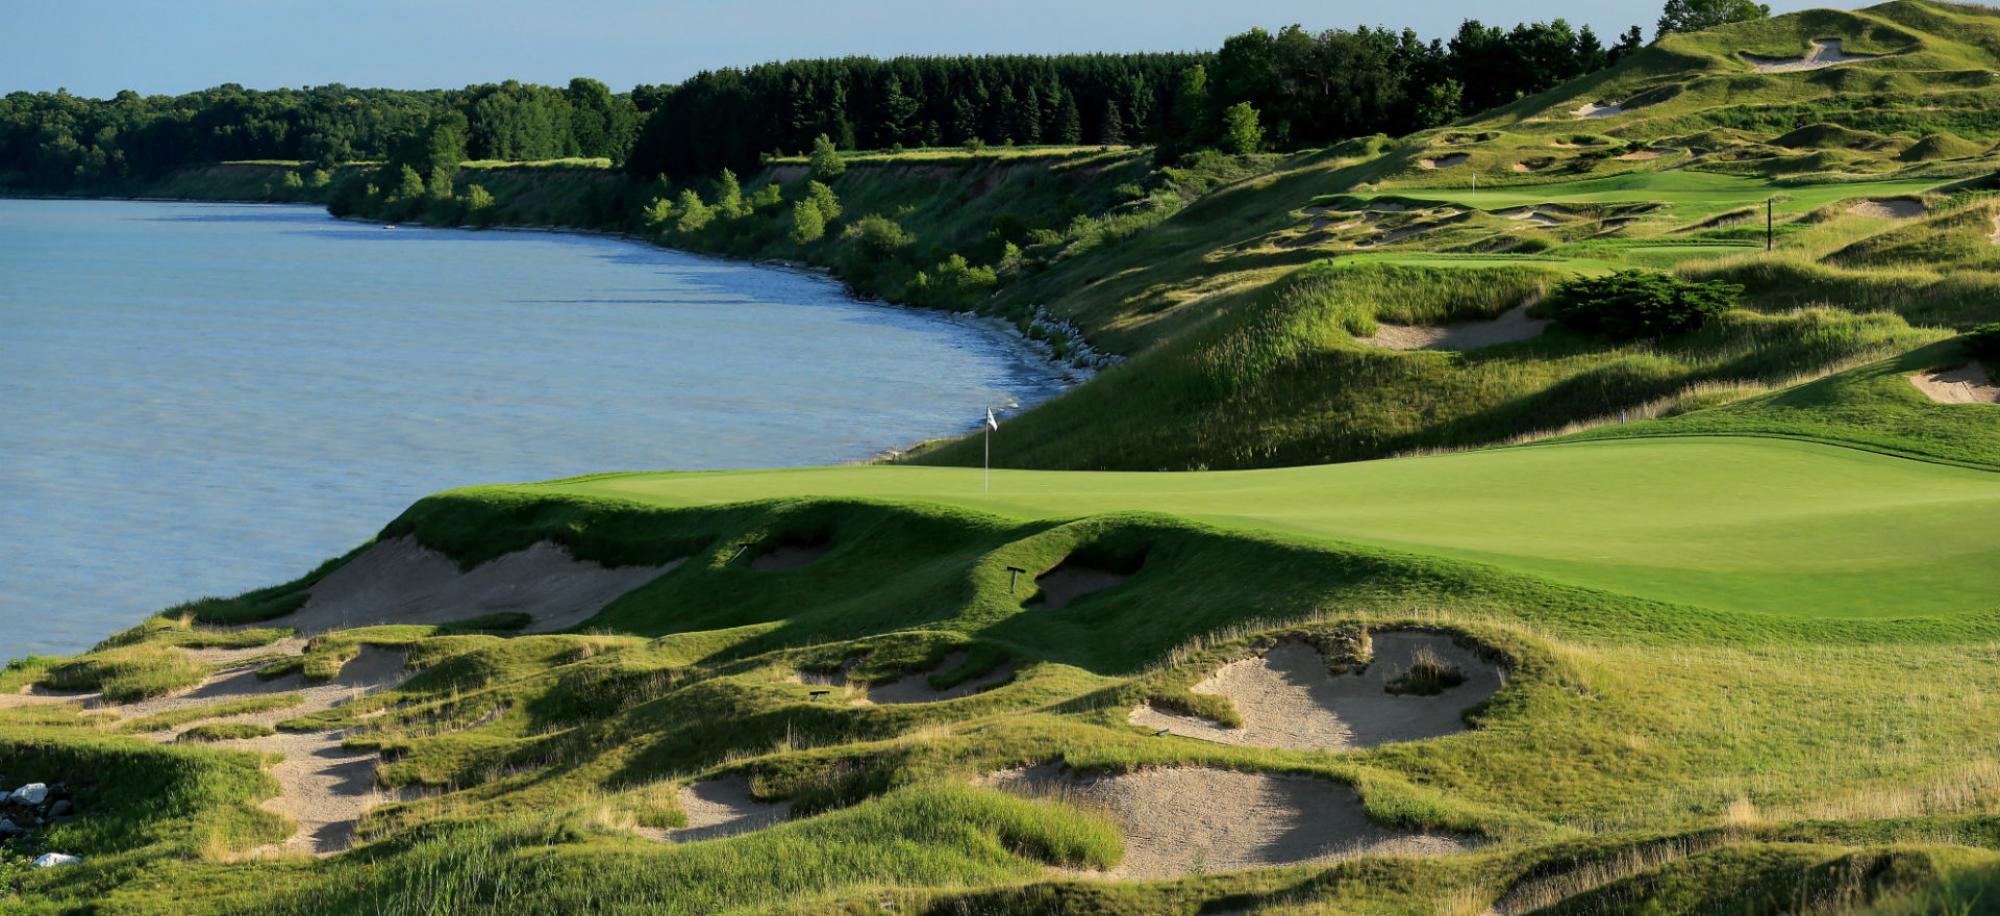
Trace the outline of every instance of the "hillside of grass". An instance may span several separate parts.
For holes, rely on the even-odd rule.
[[[475,568],[546,539],[607,565],[680,563],[569,632],[530,636],[427,626],[372,626],[326,633],[303,645],[302,669],[335,675],[365,646],[402,653],[415,672],[397,687],[302,717],[278,709],[278,729],[345,728],[347,747],[378,754],[382,803],[364,816],[357,850],[323,859],[238,860],[288,831],[259,804],[274,794],[257,758],[222,745],[154,744],[105,715],[62,704],[0,705],[0,763],[10,777],[71,785],[84,816],[37,834],[34,847],[83,854],[79,866],[4,871],[8,906],[30,913],[87,905],[118,912],[573,912],[578,910],[846,912],[857,900],[915,910],[1127,912],[1230,906],[1258,911],[1476,912],[1497,901],[1538,899],[1588,911],[1603,899],[1700,899],[1722,887],[1749,912],[1782,912],[1800,893],[1915,894],[1994,861],[1992,711],[1990,542],[2000,488],[1991,474],[1813,444],[1678,438],[1544,446],[1415,460],[1231,474],[996,473],[986,496],[976,470],[868,467],[772,472],[624,474],[453,491],[419,502],[379,537],[411,537]],[[1473,851],[1119,883],[1076,877],[1120,862],[1132,840],[1091,810],[980,787],[980,774],[1046,760],[1108,774],[1177,764],[1320,776],[1354,788],[1377,823],[1478,837]],[[1450,737],[1331,754],[1160,737],[1125,720],[1136,703],[1215,709],[1188,685],[1279,637],[1325,639],[1412,626],[1462,635],[1508,661],[1507,685]],[[288,585],[177,610],[75,661],[17,663],[0,680],[6,692],[113,653],[184,653],[222,623],[268,620],[240,652],[277,652],[292,597],[341,568],[336,562]],[[758,797],[791,802],[789,822],[727,839],[670,842],[645,832],[685,822],[678,788],[716,774],[746,777]],[[794,675],[851,661],[851,676],[884,679],[933,669],[944,684],[1008,662],[1012,680],[964,699],[894,706],[830,704]],[[1129,579],[1058,610],[1039,607],[1008,571],[1140,557]],[[739,545],[826,544],[809,566],[766,572]]]

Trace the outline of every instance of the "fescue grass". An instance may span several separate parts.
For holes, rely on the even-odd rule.
[[[269,726],[258,723],[239,722],[241,723],[206,723],[194,726],[176,735],[175,740],[180,743],[211,742],[262,737],[276,734],[276,730]]]
[[[192,660],[184,651],[160,645],[145,644],[99,650],[48,668],[41,680],[49,688],[65,691],[99,690],[110,702],[129,702],[191,686],[201,681],[208,674],[208,667]]]

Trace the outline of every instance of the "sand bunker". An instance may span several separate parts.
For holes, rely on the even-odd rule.
[[[1627,110],[1622,104],[1601,104],[1593,102],[1586,103],[1572,111],[1573,116],[1579,119],[1588,119],[1610,117],[1622,114]]]
[[[1649,161],[1675,154],[1676,150],[1665,148],[1650,148],[1630,152],[1617,156],[1616,160],[1630,162]]]
[[[732,836],[765,828],[786,820],[790,816],[791,801],[762,802],[753,797],[749,780],[745,775],[737,774],[697,782],[682,788],[678,796],[680,806],[686,817],[686,827],[669,830],[639,830],[645,836],[677,842],[691,842]]]
[[[1082,564],[1066,562],[1036,578],[1039,594],[1029,603],[1034,607],[1052,610],[1059,610],[1088,595],[1115,587],[1129,580],[1132,574],[1097,568]]]
[[[2000,246],[2000,214],[1996,214],[1993,219],[1994,231],[1988,235],[1989,241]]]
[[[932,688],[929,682],[930,675],[953,671],[963,665],[967,657],[965,652],[949,653],[931,672],[906,676],[890,682],[870,687],[867,691],[867,701],[877,704],[923,703],[954,699],[979,693],[1010,681],[1014,671],[1011,660],[1003,662],[990,671],[943,690]]]
[[[1420,159],[1417,164],[1421,169],[1440,169],[1456,167],[1470,160],[1470,155],[1466,153],[1454,153],[1441,157]]]
[[[965,663],[967,652],[953,651],[930,671],[908,675],[872,686],[851,681],[851,673],[860,664],[861,658],[851,659],[843,665],[841,671],[833,673],[798,671],[790,678],[794,683],[848,692],[844,699],[856,705],[889,705],[934,702],[955,699],[983,692],[1011,681],[1015,669],[1011,660],[1004,661],[989,671],[945,689],[932,688],[930,678],[934,675],[954,671]]]
[[[1053,798],[1081,807],[1100,810],[1122,827],[1127,855],[1106,877],[1150,879],[1337,860],[1362,855],[1445,855],[1471,848],[1466,838],[1399,831],[1372,824],[1353,789],[1325,779],[1190,767],[1158,768],[1104,776],[1078,776],[1059,766],[1045,765],[990,774],[979,783],[1020,795]]]
[[[549,632],[582,624],[615,599],[679,565],[680,559],[664,565],[609,568],[572,558],[563,547],[547,541],[495,559],[463,573],[451,558],[407,536],[377,543],[309,588],[310,600],[299,611],[268,623],[296,628],[302,635],[377,624],[444,624],[494,613],[519,612],[534,619],[522,632]]]
[[[1976,361],[1961,367],[1920,373],[1910,377],[1913,384],[1934,401],[1947,404],[2000,404],[2000,385],[1996,385],[1984,364]]]
[[[1533,226],[1545,228],[1563,225],[1562,220],[1534,207],[1518,207],[1494,211],[1495,215],[1502,216],[1510,220],[1526,222]]]
[[[778,546],[753,558],[750,565],[754,571],[766,572],[785,571],[801,568],[822,558],[831,551],[831,544],[788,544]]]
[[[1861,201],[1851,205],[1847,209],[1848,213],[1865,217],[1887,219],[1907,219],[1920,217],[1926,214],[1926,208],[1921,201],[1910,198],[1881,198]]]
[[[1842,51],[1842,39],[1815,39],[1810,41],[1810,50],[1803,58],[1770,58],[1738,52],[1741,58],[1752,65],[1757,72],[1792,72],[1822,69],[1844,63],[1878,59],[1884,55],[1848,54]]]
[[[1441,326],[1410,326],[1378,322],[1375,335],[1354,338],[1360,343],[1398,350],[1468,350],[1486,346],[1531,339],[1540,336],[1549,324],[1548,320],[1529,316],[1525,304],[1516,307],[1491,320],[1453,323]]]
[[[1324,656],[1314,647],[1298,641],[1284,641],[1264,654],[1227,664],[1193,688],[1194,692],[1228,697],[1244,723],[1241,728],[1226,728],[1204,719],[1139,705],[1127,718],[1132,724],[1226,744],[1339,751],[1431,738],[1466,730],[1462,712],[1496,693],[1504,681],[1499,668],[1443,635],[1413,632],[1383,632],[1372,635],[1374,658],[1364,671],[1336,676],[1329,673]],[[1406,674],[1422,654],[1438,659],[1464,676],[1464,682],[1431,696],[1388,693],[1389,682]]]

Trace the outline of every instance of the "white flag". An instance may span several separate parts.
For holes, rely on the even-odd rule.
[[[989,407],[986,412],[986,425],[989,430],[997,430],[997,421],[991,409]]]

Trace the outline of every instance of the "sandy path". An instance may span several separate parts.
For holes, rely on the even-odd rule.
[[[534,619],[522,632],[548,632],[580,625],[613,600],[678,566],[680,559],[664,565],[609,568],[572,558],[561,546],[546,541],[500,557],[462,574],[454,560],[405,536],[376,544],[308,589],[310,598],[300,610],[262,625],[293,627],[302,635],[376,624],[443,624],[495,613],[522,612]]]
[[[1531,317],[1524,303],[1491,320],[1453,323],[1441,326],[1412,326],[1378,322],[1375,335],[1354,338],[1360,343],[1397,350],[1466,350],[1503,343],[1532,339],[1541,335],[1549,324],[1549,320]]]
[[[1814,39],[1809,42],[1811,50],[1802,58],[1770,58],[1739,52],[1741,58],[1752,65],[1755,71],[1765,73],[1809,71],[1830,67],[1843,63],[1865,61],[1878,59],[1883,55],[1847,54],[1842,50],[1842,39]]]
[[[1912,383],[1934,401],[1946,404],[2000,404],[2000,385],[1996,385],[1982,362],[1974,361],[1962,367],[1918,373],[1910,377]]]
[[[641,835],[654,839],[677,842],[693,842],[737,835],[773,826],[790,817],[791,801],[762,802],[753,797],[749,780],[745,775],[735,774],[697,782],[682,788],[677,799],[687,821],[686,826],[677,829],[635,828]]]
[[[1227,728],[1211,721],[1140,705],[1127,716],[1131,724],[1225,744],[1313,750],[1342,751],[1395,742],[1419,740],[1465,731],[1464,710],[1496,693],[1504,681],[1496,665],[1455,644],[1450,637],[1430,633],[1384,632],[1373,634],[1374,659],[1362,672],[1337,676],[1328,673],[1327,662],[1317,649],[1298,641],[1284,641],[1264,654],[1227,664],[1193,688],[1194,692],[1227,697],[1244,723],[1241,728]],[[1419,651],[1433,653],[1466,676],[1466,682],[1433,696],[1388,694],[1386,682],[1406,672]]]
[[[1054,798],[1082,808],[1100,810],[1121,826],[1127,850],[1123,861],[1102,876],[1123,879],[1149,879],[1336,860],[1363,855],[1444,855],[1470,848],[1467,839],[1386,829],[1370,822],[1358,796],[1345,785],[1317,778],[1190,767],[1157,768],[1112,775],[1079,777],[1058,766],[1044,765],[990,774],[979,783],[1024,796]]]

